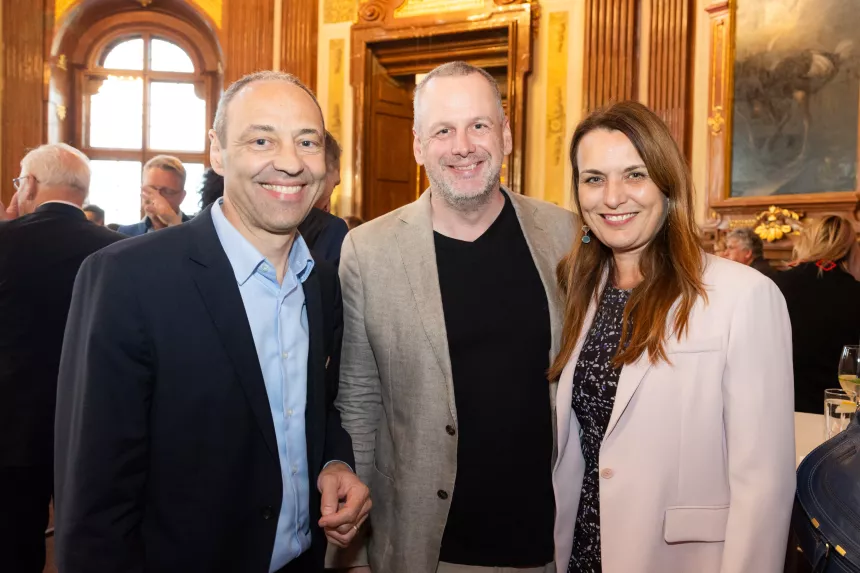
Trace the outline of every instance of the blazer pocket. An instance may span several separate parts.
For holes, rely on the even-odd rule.
[[[700,338],[692,337],[683,337],[680,341],[672,335],[667,342],[666,347],[667,354],[682,353],[695,353],[702,352],[717,351],[722,348],[722,342],[721,338],[717,336]]]
[[[664,521],[664,540],[668,543],[703,542],[721,542],[725,541],[726,528],[728,519],[730,506],[693,506],[671,507],[666,510]]]

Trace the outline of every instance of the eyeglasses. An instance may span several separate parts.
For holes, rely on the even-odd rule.
[[[22,185],[24,181],[31,177],[33,177],[33,180],[38,183],[38,180],[31,175],[25,175],[12,179],[13,185],[16,191],[20,190]]]
[[[144,185],[142,188],[151,192],[157,192],[164,197],[174,197],[180,195],[182,192],[182,190],[177,190],[167,187],[162,187],[151,185]]]

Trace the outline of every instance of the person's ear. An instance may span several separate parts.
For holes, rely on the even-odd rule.
[[[224,175],[223,164],[222,149],[220,141],[217,134],[214,129],[210,129],[208,134],[210,141],[210,166],[217,174],[222,176]]]

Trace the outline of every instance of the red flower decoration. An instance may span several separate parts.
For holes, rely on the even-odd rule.
[[[835,262],[829,260],[821,259],[816,262],[816,266],[823,271],[829,271],[833,270],[837,266]]]

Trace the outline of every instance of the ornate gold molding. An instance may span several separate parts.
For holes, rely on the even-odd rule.
[[[547,74],[545,156],[544,199],[565,207],[565,152],[568,52],[568,11],[550,13],[549,18],[547,38],[548,44]]]
[[[713,135],[718,135],[722,130],[725,123],[725,119],[722,114],[722,106],[715,106],[712,111],[712,115],[708,118],[707,122]]]
[[[785,236],[799,234],[800,222],[804,215],[800,213],[781,208],[772,204],[768,210],[761,212],[756,218],[753,225],[755,233],[764,241],[770,243],[781,239]]]
[[[323,23],[330,24],[356,21],[358,4],[357,0],[325,0],[323,7]]]
[[[394,10],[394,18],[403,18],[433,14],[441,12],[450,12],[477,9],[483,8],[485,4],[485,0],[405,0],[401,6]]]

